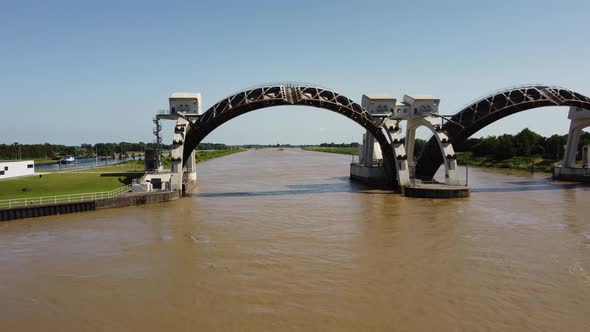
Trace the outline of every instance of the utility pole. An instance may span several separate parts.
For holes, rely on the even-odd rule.
[[[560,138],[558,134],[557,136],[557,140],[556,138],[557,143],[556,150],[557,158],[557,162],[559,162],[560,158],[560,143],[559,145]]]
[[[18,160],[19,159],[18,148],[19,144],[18,142],[14,142],[13,145],[16,148],[14,149],[15,155],[15,160]]]
[[[464,186],[468,187],[469,170],[469,152],[465,152],[466,156],[466,165],[465,163],[466,171],[466,185]]]

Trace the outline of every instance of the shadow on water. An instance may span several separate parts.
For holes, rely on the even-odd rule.
[[[551,179],[540,179],[542,180],[519,181],[508,181],[503,183],[515,186],[498,187],[490,188],[472,188],[471,192],[525,192],[536,191],[559,190],[567,190],[581,188],[589,188],[590,186],[589,184],[581,183],[560,183],[552,182]]]
[[[209,193],[204,193],[186,194],[186,196],[193,197],[246,197],[265,196],[288,195],[303,195],[329,193],[344,193],[348,192],[355,193],[367,193],[374,189],[363,184],[350,181],[348,177],[334,177],[327,180],[337,180],[342,182],[334,183],[306,184],[287,185],[285,190],[264,191],[248,192],[231,192]]]
[[[300,195],[330,193],[343,193],[347,192],[352,193],[379,194],[388,194],[389,192],[378,191],[374,188],[354,181],[350,181],[348,177],[333,177],[325,180],[339,181],[341,182],[313,184],[305,184],[287,185],[285,190],[262,191],[250,192],[230,192],[208,193],[201,193],[185,194],[189,197],[245,197],[266,196],[289,195]],[[567,190],[581,188],[590,188],[590,184],[578,183],[556,183],[548,179],[541,180],[521,181],[507,181],[503,183],[511,186],[486,188],[472,188],[471,191],[475,193],[514,192],[546,191],[549,190]]]

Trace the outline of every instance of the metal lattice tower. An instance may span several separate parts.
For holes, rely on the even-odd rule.
[[[153,129],[153,133],[155,136],[155,140],[156,146],[155,151],[157,163],[158,168],[162,166],[161,158],[162,148],[161,146],[162,142],[161,132],[162,130],[162,125],[160,124],[160,120],[158,117],[154,117],[152,122],[156,125]]]

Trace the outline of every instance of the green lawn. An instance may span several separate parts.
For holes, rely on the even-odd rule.
[[[308,151],[322,152],[333,153],[351,155],[357,155],[358,153],[358,148],[356,147],[304,147],[301,149]]]
[[[4,180],[0,181],[0,199],[61,195],[79,193],[88,193],[105,191],[109,191],[131,183],[132,178],[142,177],[143,173],[122,172],[122,173],[69,173],[56,173]]]
[[[64,171],[50,171],[43,175],[39,175],[14,179],[0,180],[0,200],[5,199],[61,195],[81,193],[89,193],[105,191],[109,191],[131,183],[132,179],[141,177],[144,173],[144,161],[136,160],[138,161],[129,161],[116,165],[91,168],[66,170]],[[197,152],[197,161],[202,161],[244,151],[244,149],[225,150],[205,151]],[[163,161],[165,167],[170,165],[170,158],[166,157]]]

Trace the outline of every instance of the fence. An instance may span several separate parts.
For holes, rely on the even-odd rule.
[[[88,201],[94,201],[102,199],[112,198],[116,196],[131,191],[131,185],[127,185],[110,191],[89,193],[84,193],[64,195],[48,196],[40,197],[18,198],[14,199],[0,200],[0,208],[7,208],[27,206],[47,204],[66,203]]]

